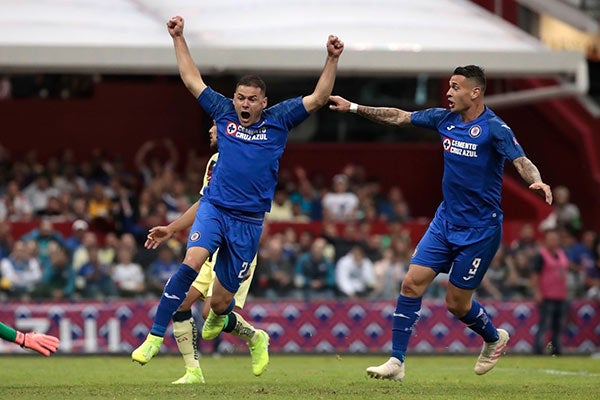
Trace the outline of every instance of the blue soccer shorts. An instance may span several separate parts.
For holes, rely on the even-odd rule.
[[[447,221],[437,213],[426,232],[418,244],[410,263],[433,269],[436,273],[449,273],[449,280],[454,286],[464,289],[476,289],[479,285],[499,247],[502,235],[502,224],[485,227],[465,227],[455,225]]]
[[[262,218],[232,211],[218,207],[203,199],[200,203],[188,237],[187,248],[194,247],[202,247],[206,249],[212,254],[219,249],[214,268],[215,273],[223,287],[232,293],[236,293],[240,285],[249,275],[252,262],[258,250],[259,239],[262,233]]]

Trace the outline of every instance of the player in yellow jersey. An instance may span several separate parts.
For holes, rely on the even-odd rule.
[[[206,261],[192,285],[185,299],[173,317],[173,331],[179,349],[184,359],[187,373],[172,384],[185,384],[204,383],[204,378],[198,361],[199,353],[197,348],[198,334],[197,328],[191,312],[192,305],[198,301],[204,301],[202,316],[206,319],[210,309],[210,300],[215,274],[213,269],[218,250]],[[265,331],[255,328],[234,311],[235,320],[226,319],[223,330],[243,339],[248,343],[252,360],[252,368],[254,375],[259,376],[264,372],[269,361],[268,347],[269,337]],[[184,214],[167,226],[158,226],[150,229],[145,246],[146,248],[155,249],[170,238],[177,232],[191,227],[195,217],[199,202],[195,202]],[[236,307],[237,311],[243,308],[254,272],[256,265],[256,257],[254,257],[247,278],[241,285],[235,296]],[[208,162],[200,195],[202,195],[205,187],[210,183],[211,176],[218,159],[218,153],[215,153]],[[139,352],[132,354],[133,360],[143,364],[147,363],[154,354],[154,349],[143,349]],[[216,149],[217,143],[216,126],[214,122],[209,131],[211,148]]]

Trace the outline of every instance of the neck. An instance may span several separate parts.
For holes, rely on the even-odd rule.
[[[470,122],[478,118],[484,111],[485,113],[485,105],[482,103],[478,104],[476,104],[471,107],[463,112],[462,114],[461,112],[461,118],[463,122]]]

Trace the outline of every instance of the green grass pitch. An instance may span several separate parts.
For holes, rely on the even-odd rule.
[[[261,378],[252,376],[249,356],[202,357],[201,363],[207,383],[203,385],[176,386],[169,383],[184,374],[183,362],[180,357],[161,354],[144,367],[134,364],[125,356],[54,356],[49,359],[36,356],[0,356],[0,392],[5,400],[28,399],[152,399],[156,400],[197,399],[392,399],[533,399],[600,399],[600,359],[587,356],[542,357],[507,355],[502,358],[496,368],[485,376],[476,376],[472,371],[476,356],[410,356],[407,360],[405,382],[380,381],[366,378],[365,367],[385,362],[386,356],[284,355],[272,355],[270,365]]]

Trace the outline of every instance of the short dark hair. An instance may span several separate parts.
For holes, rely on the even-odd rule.
[[[258,76],[254,75],[246,75],[242,77],[241,77],[237,83],[236,86],[236,91],[239,86],[244,86],[255,87],[260,89],[264,96],[266,96],[266,85],[264,81]]]
[[[482,92],[485,92],[486,88],[486,78],[484,69],[478,66],[474,65],[468,65],[466,66],[460,66],[454,69],[453,75],[460,75],[470,79],[474,79],[481,88]]]

